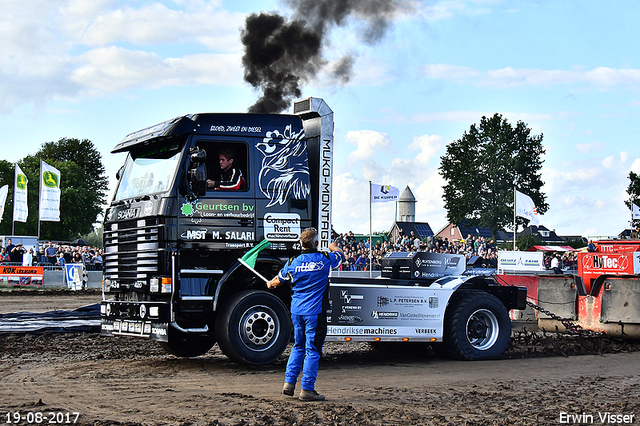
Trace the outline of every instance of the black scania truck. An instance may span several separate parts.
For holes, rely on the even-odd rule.
[[[294,103],[293,115],[207,113],[181,116],[127,135],[111,152],[128,152],[125,164],[118,173],[118,184],[104,221],[104,269],[101,334],[135,336],[157,340],[167,352],[188,358],[206,353],[216,343],[231,360],[249,364],[272,363],[285,349],[291,337],[290,290],[283,286],[269,292],[261,275],[271,279],[289,258],[300,252],[299,236],[304,227],[315,226],[319,232],[321,249],[327,247],[331,238],[333,135],[333,112],[321,98],[308,98]],[[524,309],[526,289],[496,285],[490,278],[462,276],[465,258],[424,253],[393,254],[383,261],[383,277],[375,278],[331,277],[328,341],[424,341],[444,345],[450,354],[460,359],[480,359],[498,356],[506,349],[510,334],[509,309]],[[206,181],[220,179],[219,155],[233,158],[233,165],[244,177],[239,189],[231,191],[209,186]],[[272,243],[260,253],[253,272],[238,260],[249,250],[265,239]]]

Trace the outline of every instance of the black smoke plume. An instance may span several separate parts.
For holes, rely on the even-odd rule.
[[[401,4],[401,0],[284,0],[294,11],[293,18],[289,21],[277,14],[270,13],[252,14],[247,19],[240,38],[246,50],[242,60],[245,71],[244,79],[255,88],[262,91],[262,96],[248,111],[256,113],[279,113],[288,108],[292,100],[301,96],[301,86],[315,76],[328,63],[323,57],[323,49],[326,45],[326,38],[332,28],[345,25],[352,19],[365,26],[361,30],[361,37],[366,44],[373,44],[381,39],[390,25],[391,20]],[[345,83],[350,79],[355,58],[348,56],[338,61],[332,70],[334,76]]]

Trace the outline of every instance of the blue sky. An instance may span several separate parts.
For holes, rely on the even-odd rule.
[[[323,55],[329,64],[348,53],[356,58],[351,80],[337,83],[325,70],[303,87],[303,96],[323,97],[335,113],[336,132],[334,226],[339,231],[368,232],[368,181],[396,186],[402,191],[408,184],[417,199],[417,220],[428,222],[436,232],[446,224],[438,165],[448,143],[457,139],[484,115],[502,114],[510,123],[525,122],[535,135],[544,134],[545,158],[542,174],[549,210],[539,222],[561,235],[603,236],[617,234],[629,224],[631,214],[624,204],[629,171],[640,173],[640,152],[637,148],[637,124],[640,113],[640,39],[636,34],[640,3],[635,1],[544,1],[454,0],[446,1],[406,1],[394,15],[383,40],[371,45],[362,36],[363,23],[355,16],[329,34]],[[111,181],[125,157],[108,153],[128,133],[178,115],[195,112],[243,112],[260,96],[242,80],[240,30],[248,13],[274,10],[288,17],[292,11],[279,1],[221,1],[191,0],[159,1],[92,0],[28,1],[4,0],[0,18],[0,140],[5,160],[15,161],[38,150],[42,143],[66,137],[91,139],[101,152]],[[394,205],[374,204],[373,230],[388,230],[394,218]]]

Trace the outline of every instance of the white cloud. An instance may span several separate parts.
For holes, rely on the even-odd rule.
[[[189,42],[195,42],[212,49],[225,52],[239,51],[240,47],[238,28],[243,25],[244,15],[234,14],[220,8],[219,2],[194,1],[185,3],[183,10],[174,10],[159,2],[132,6],[108,8],[104,7],[100,9],[79,7],[73,3],[63,11],[68,34],[78,42],[88,46],[105,46],[119,42],[127,42],[137,45],[151,45],[163,43],[175,44]]]
[[[224,10],[219,1],[195,0],[191,2],[148,2],[105,0],[88,1],[80,0],[66,0],[59,2],[37,0],[26,2],[8,0],[3,2],[3,12],[0,16],[0,98],[0,113],[9,113],[24,102],[39,105],[58,98],[73,99],[86,95],[94,96],[117,92],[134,86],[153,87],[192,84],[239,84],[241,80],[239,30],[245,16]]]
[[[387,162],[390,166],[386,167],[371,158],[362,156],[361,177],[357,177],[353,169],[354,161],[348,161],[348,166],[336,173],[334,193],[334,222],[339,232],[351,230],[355,232],[368,232],[368,215],[369,203],[368,181],[379,184],[387,184],[398,187],[401,193],[409,185],[416,198],[416,220],[428,222],[434,229],[444,226],[446,213],[443,208],[442,195],[443,180],[438,173],[436,165],[429,165],[434,159],[439,163],[438,155],[444,146],[443,137],[435,135],[414,136],[412,143],[402,157],[394,158]],[[370,147],[385,146],[388,142],[387,135],[369,131],[358,131],[346,137],[372,156],[374,150]],[[387,229],[394,218],[395,206],[392,202],[373,206],[373,230]],[[378,142],[371,143],[371,139],[377,139]]]
[[[133,51],[116,47],[94,49],[82,55],[81,59],[84,64],[73,72],[71,79],[80,86],[85,88],[85,92],[95,96],[125,90],[132,87],[142,87],[155,88],[171,85],[214,84],[224,84],[233,85],[241,83],[240,55],[210,54],[191,55],[178,58],[161,59],[157,54],[143,51]]]
[[[424,19],[432,21],[447,19],[460,15],[474,16],[479,15],[486,14],[491,12],[491,6],[502,2],[499,0],[447,0],[436,2],[420,2],[419,15]]]
[[[631,167],[631,171],[632,171],[637,174],[640,174],[640,158],[636,158],[632,164]]]
[[[348,159],[350,161],[357,161],[370,158],[376,154],[376,152],[389,146],[390,142],[388,135],[378,132],[370,130],[359,130],[357,131],[351,131],[346,134],[346,140],[355,145],[356,145],[356,149],[349,154]]]
[[[615,164],[615,160],[614,156],[608,156],[602,161],[602,165],[606,168],[608,169],[614,166]]]
[[[604,144],[601,142],[591,142],[593,143],[576,144],[575,146],[576,150],[577,150],[582,153],[590,153],[596,151],[602,150],[604,148]]]
[[[563,70],[517,69],[510,67],[484,71],[462,66],[443,64],[430,64],[422,67],[423,74],[430,79],[447,80],[477,86],[483,86],[500,88],[519,87],[525,86],[546,87],[557,85],[586,84],[599,89],[609,89],[615,87],[625,87],[630,86],[635,87],[640,85],[640,69],[618,69],[606,67],[599,67],[588,71],[576,70],[567,71]]]
[[[426,166],[435,155],[441,150],[444,145],[444,140],[441,136],[433,135],[423,135],[421,136],[414,136],[413,142],[409,145],[409,149],[420,151],[415,158],[416,166]]]

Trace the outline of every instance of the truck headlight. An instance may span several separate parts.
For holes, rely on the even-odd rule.
[[[159,284],[159,278],[155,277],[150,279],[150,291],[151,293],[155,293],[159,292],[160,287]]]

